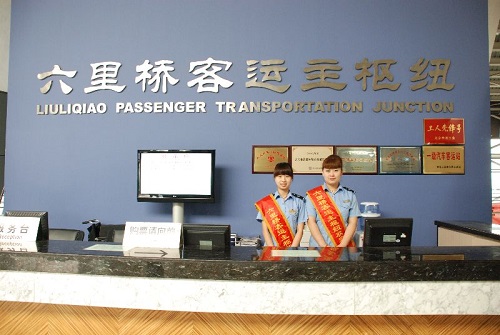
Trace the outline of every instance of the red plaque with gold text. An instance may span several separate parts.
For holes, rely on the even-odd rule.
[[[428,145],[437,144],[465,144],[464,125],[464,119],[460,118],[440,118],[436,119],[423,119],[424,125],[424,143]]]

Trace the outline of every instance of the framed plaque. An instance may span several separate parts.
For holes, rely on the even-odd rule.
[[[334,146],[314,146],[298,145],[291,147],[291,162],[294,174],[322,174],[322,163],[325,158],[334,153]]]
[[[413,147],[396,146],[392,147],[379,147],[379,174],[421,174],[422,172],[421,147]]]
[[[336,146],[336,154],[342,158],[343,162],[343,174],[378,174],[378,154],[376,146]]]
[[[422,146],[423,170],[423,174],[465,174],[465,167],[464,146],[443,146],[434,145],[430,146]]]
[[[252,149],[252,173],[273,173],[276,164],[280,162],[289,162],[289,146],[259,146],[255,145]]]
[[[465,140],[464,119],[460,118],[435,118],[431,119],[423,119],[424,125],[423,124],[424,132],[424,143],[428,145],[431,144],[465,144]]]

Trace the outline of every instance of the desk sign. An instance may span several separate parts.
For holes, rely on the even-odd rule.
[[[8,241],[0,241],[0,252],[2,251],[15,252],[39,252],[38,247],[36,242],[32,241],[28,242]]]
[[[26,217],[4,216],[0,216],[0,241],[5,242],[36,242],[37,236],[39,229],[40,222],[40,218],[36,217]]]
[[[154,248],[179,249],[181,245],[181,241],[182,223],[164,222],[126,222],[123,243],[123,251],[130,250],[134,248]]]
[[[124,256],[134,257],[153,258],[171,258],[176,259],[174,258],[180,259],[180,248],[160,248],[138,247],[126,250],[123,250]]]

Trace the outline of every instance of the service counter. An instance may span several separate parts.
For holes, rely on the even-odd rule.
[[[449,313],[497,313],[500,308],[500,301],[481,301],[477,306],[469,301],[463,304],[445,292],[452,287],[454,292],[477,297],[483,292],[485,298],[494,296],[493,292],[500,293],[500,247],[431,247],[352,249],[341,249],[340,253],[327,253],[325,257],[314,257],[307,248],[292,249],[273,260],[261,260],[263,251],[253,247],[232,247],[226,250],[210,250],[186,249],[175,252],[164,250],[138,252],[133,256],[125,256],[120,245],[111,243],[68,241],[48,241],[37,243],[38,252],[0,252],[0,276],[2,283],[11,282],[0,290],[0,300],[11,300],[86,304],[104,306],[203,310],[203,300],[207,310],[254,312],[255,304],[247,303],[256,299],[263,303],[269,299],[269,307],[264,309],[260,303],[259,311],[275,313],[294,312],[279,305],[273,306],[274,297],[298,292],[305,303],[294,307],[298,313],[371,313],[432,313],[443,309],[447,300]],[[323,299],[331,300],[324,306],[312,306],[320,294]],[[373,301],[388,299],[395,305],[382,305]],[[97,294],[89,294],[88,285],[91,281]],[[172,301],[172,294],[179,299],[172,307],[167,301]],[[64,290],[74,291],[71,297],[60,294]],[[341,300],[343,309],[338,310],[336,306]],[[427,304],[423,305],[417,301],[425,298]],[[113,290],[115,294],[111,300],[108,294]],[[223,304],[218,304],[220,298],[227,299]],[[233,296],[232,288],[238,291],[237,296]],[[61,284],[53,285],[55,280],[60,280]],[[127,301],[132,292],[133,301]],[[163,293],[154,293],[157,289]],[[82,292],[80,298],[76,292]]]
[[[141,251],[126,257],[119,244],[82,241],[49,241],[36,244],[38,252],[0,251],[0,304],[7,327],[26,332],[29,324],[17,322],[20,317],[47,322],[44,326],[57,324],[62,315],[72,323],[89,323],[87,316],[92,314],[93,322],[104,322],[101,317],[113,316],[114,327],[110,334],[119,334],[132,325],[123,323],[124,315],[141,315],[140,320],[130,319],[140,329],[143,317],[152,318],[138,313],[169,313],[166,319],[205,323],[224,318],[231,324],[235,319],[245,327],[263,321],[265,328],[274,323],[273,315],[289,315],[283,326],[291,332],[297,324],[313,321],[303,318],[323,316],[319,324],[331,329],[383,321],[345,318],[346,325],[333,316],[381,317],[386,322],[388,316],[393,316],[391,327],[409,323],[429,327],[427,319],[415,320],[406,318],[429,315],[442,316],[441,322],[449,322],[449,316],[475,316],[470,320],[480,327],[491,320],[497,320],[500,309],[500,247],[427,247],[362,249],[312,250],[323,253],[321,257],[315,257],[308,248],[280,251],[282,256],[262,261],[263,251],[253,247],[232,247],[227,250],[204,250],[194,249],[176,250]],[[233,327],[225,324],[223,334]],[[177,323],[168,327],[185,327]]]
[[[500,224],[487,223],[472,221],[435,221],[435,225],[437,226],[438,246],[500,246]]]

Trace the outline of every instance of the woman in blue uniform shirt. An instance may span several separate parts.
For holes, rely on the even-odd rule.
[[[262,224],[262,233],[264,240],[266,246],[298,247],[302,238],[304,226],[307,219],[304,197],[291,192],[290,189],[293,179],[293,171],[291,165],[286,162],[276,164],[273,175],[277,189],[274,193],[267,196],[258,201],[255,205],[258,211],[257,220]]]

